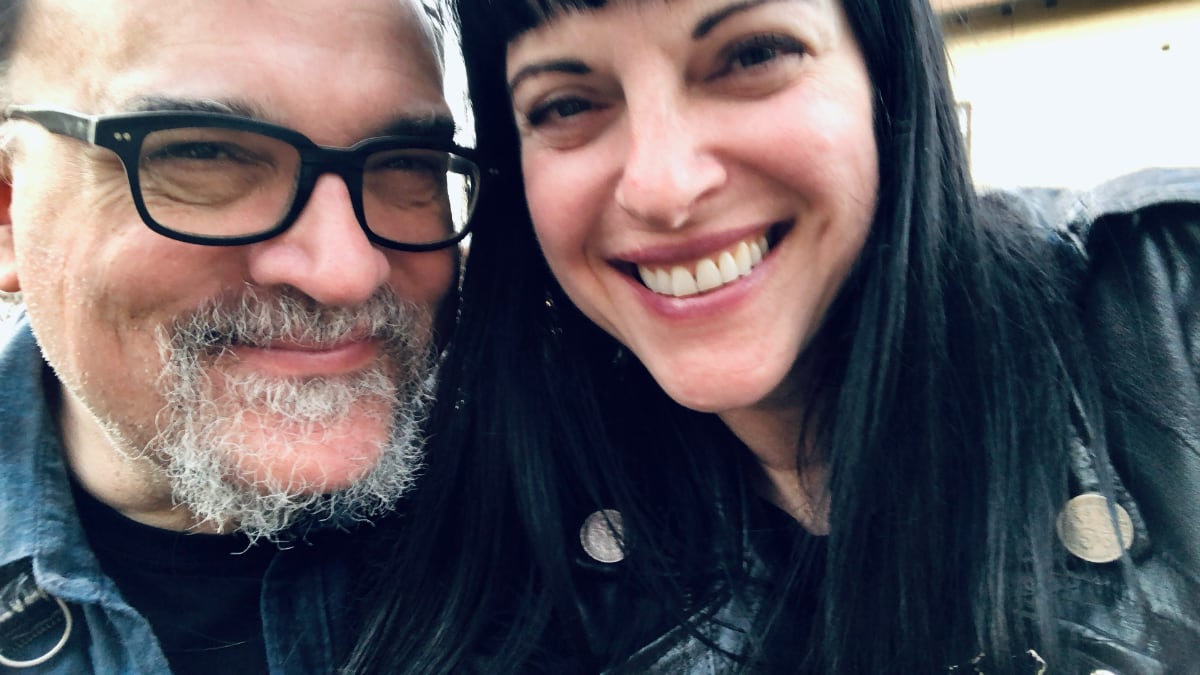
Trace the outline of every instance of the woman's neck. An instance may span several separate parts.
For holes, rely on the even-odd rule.
[[[803,411],[800,405],[762,403],[755,407],[719,413],[719,417],[728,427],[752,452],[761,470],[754,486],[758,493],[800,522],[811,533],[821,535],[828,534],[829,501],[826,486],[826,463],[815,457],[798,466],[798,458],[810,454],[799,450],[803,446],[811,446],[811,442],[802,441]]]

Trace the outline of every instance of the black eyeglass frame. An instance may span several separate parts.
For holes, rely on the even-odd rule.
[[[162,236],[188,243],[212,246],[235,246],[261,242],[281,234],[293,225],[308,202],[317,179],[328,172],[340,176],[347,185],[356,217],[369,242],[389,249],[412,252],[436,251],[457,244],[469,234],[474,210],[486,171],[476,159],[474,151],[449,141],[419,136],[388,136],[365,139],[345,148],[318,145],[302,134],[289,128],[236,115],[212,112],[151,111],[100,115],[88,115],[58,108],[10,104],[4,111],[4,120],[31,120],[54,134],[68,136],[111,151],[118,156],[124,167],[136,210],[149,228]],[[141,149],[145,138],[152,132],[188,127],[217,128],[256,133],[288,143],[300,153],[300,165],[290,208],[276,225],[263,232],[241,236],[207,236],[182,233],[161,225],[150,215],[143,200],[138,173]],[[428,150],[446,152],[454,164],[474,180],[463,228],[451,237],[435,242],[418,244],[398,242],[378,236],[368,227],[363,202],[362,176],[366,158],[376,152],[394,149]]]

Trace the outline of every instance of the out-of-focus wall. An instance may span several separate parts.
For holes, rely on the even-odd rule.
[[[940,0],[952,63],[952,80],[969,126],[972,165],[976,182],[985,186],[1039,185],[1085,188],[1114,176],[1148,166],[1200,166],[1200,0],[1071,0],[986,3],[969,0]],[[963,12],[949,10],[949,6],[969,7]]]

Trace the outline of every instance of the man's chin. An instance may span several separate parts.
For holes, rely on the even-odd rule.
[[[389,440],[391,428],[375,415],[370,413],[352,416],[344,421],[318,429],[294,429],[283,422],[243,434],[242,449],[255,448],[254,453],[225,458],[236,467],[235,474],[243,483],[261,488],[266,491],[279,491],[294,494],[321,494],[347,489],[378,465],[382,453]]]
[[[219,425],[221,441],[213,443],[213,436],[179,438],[180,443],[162,451],[176,500],[190,511],[200,526],[212,526],[223,532],[239,530],[254,539],[284,540],[318,529],[347,527],[387,512],[411,486],[422,462],[422,445],[416,418],[386,425],[376,410],[362,415],[318,427],[314,425],[262,424]]]

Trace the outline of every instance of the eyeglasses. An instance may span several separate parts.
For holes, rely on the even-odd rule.
[[[3,118],[33,121],[54,134],[68,136],[113,151],[124,165],[136,209],[149,228],[166,237],[195,244],[225,246],[255,243],[281,234],[297,220],[321,174],[333,173],[341,177],[348,188],[354,212],[369,241],[381,246],[404,251],[429,251],[451,246],[466,237],[479,189],[482,168],[471,158],[471,152],[448,141],[417,136],[389,136],[368,139],[346,148],[320,146],[294,130],[239,116],[205,112],[148,112],[90,115],[43,107],[8,106]]]

